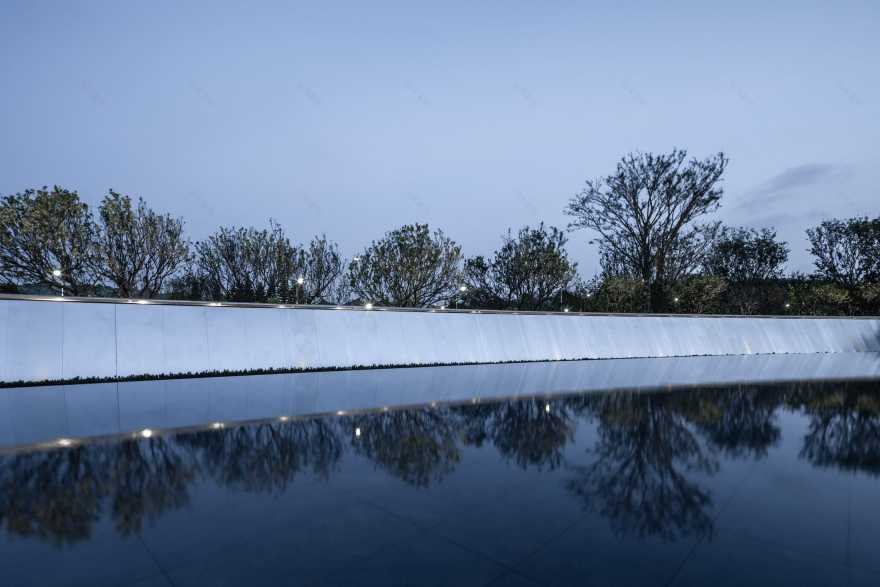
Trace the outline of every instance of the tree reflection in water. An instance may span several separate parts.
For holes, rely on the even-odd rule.
[[[688,420],[689,414],[672,394],[617,393],[588,396],[583,399],[580,409],[594,415],[598,421],[598,440],[592,452],[596,458],[590,465],[572,467],[574,476],[566,482],[568,489],[582,500],[587,508],[598,512],[608,518],[616,531],[623,534],[633,533],[640,537],[657,535],[670,541],[682,535],[711,536],[713,527],[708,510],[711,505],[711,495],[688,476],[695,472],[713,475],[720,467],[713,451]]]
[[[10,536],[35,537],[60,546],[90,539],[95,523],[108,516],[120,535],[138,534],[146,523],[189,503],[194,481],[203,480],[249,492],[286,492],[299,475],[309,474],[329,482],[349,451],[373,462],[377,470],[398,478],[416,490],[438,483],[455,471],[466,447],[494,447],[502,459],[551,474],[563,473],[569,494],[607,519],[618,533],[672,540],[686,536],[712,536],[712,493],[704,486],[706,477],[716,474],[725,459],[761,460],[780,441],[779,410],[790,410],[809,418],[800,456],[813,465],[880,475],[880,396],[876,381],[694,389],[649,393],[613,392],[548,399],[537,398],[442,407],[407,409],[236,426],[219,429],[0,456],[0,524]],[[578,426],[594,425],[597,438],[586,450],[591,462],[579,466],[566,461],[566,448],[575,442]]]
[[[448,408],[438,408],[380,412],[376,413],[357,415],[341,420],[347,436],[353,439],[354,451],[374,462],[377,467],[409,484],[424,488],[433,482],[437,482],[453,471],[462,457],[458,443],[458,419]]]
[[[58,545],[88,539],[92,526],[98,516],[100,503],[106,496],[108,489],[105,469],[108,462],[94,447],[78,447],[70,450],[22,454],[3,459],[0,468],[0,522],[9,534],[20,536],[35,536]]]
[[[338,464],[343,452],[342,440],[330,421],[319,419],[311,419],[277,423],[268,423],[176,435],[175,443],[189,449],[193,462],[197,463],[199,470],[220,484],[253,492],[283,491],[299,472],[308,471],[325,480]]]
[[[154,520],[166,511],[180,508],[189,502],[188,487],[197,474],[197,465],[185,456],[179,445],[159,437],[136,441],[129,440],[110,447],[109,476],[105,476],[104,484],[112,498],[113,518],[120,533],[124,535],[140,532],[144,519]]]
[[[776,412],[783,398],[774,389],[755,386],[743,386],[722,390],[702,390],[694,392],[690,399],[698,404],[691,412],[691,419],[710,444],[729,458],[748,458],[759,459],[765,457],[770,448],[777,445],[781,437],[781,432],[778,426]]]
[[[515,462],[523,468],[534,466],[551,470],[561,466],[563,459],[563,448],[574,439],[575,424],[565,401],[532,398],[492,404],[480,404],[460,407],[455,410],[463,419],[465,443],[480,447],[486,440],[490,440],[503,457]]]
[[[880,476],[880,394],[866,392],[858,386],[841,385],[835,392],[824,395],[796,393],[791,399],[792,405],[801,409],[810,416],[809,427],[799,456],[817,467],[834,467],[842,470],[862,472],[872,476]]]
[[[165,511],[183,506],[188,502],[188,486],[195,476],[195,466],[171,443],[159,437],[137,441],[129,440],[111,445],[90,445],[61,450],[20,454],[3,460],[0,469],[0,521],[11,534],[23,536],[35,535],[57,544],[77,542],[88,538],[105,505],[109,506],[117,529],[123,535],[140,532],[144,519],[155,519]]]

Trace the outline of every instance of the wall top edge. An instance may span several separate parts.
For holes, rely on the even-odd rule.
[[[412,308],[381,306],[375,306],[369,309],[364,306],[288,304],[255,303],[247,302],[213,302],[159,299],[134,299],[43,295],[14,294],[0,294],[0,301],[37,301],[42,302],[138,305],[233,308],[270,309],[288,309],[322,311],[398,312],[419,313],[468,314],[533,315],[570,316],[641,317],[733,318],[744,319],[750,318],[785,319],[817,319],[880,320],[878,316],[848,316],[756,315],[690,314],[614,313],[511,310],[469,309]]]

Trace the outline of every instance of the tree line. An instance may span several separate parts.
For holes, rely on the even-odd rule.
[[[186,237],[183,219],[152,210],[143,200],[110,190],[93,212],[75,191],[58,186],[27,190],[0,199],[0,291],[27,293],[59,292],[72,295],[310,304],[367,304],[408,307],[451,307],[488,309],[757,314],[876,314],[880,309],[880,218],[829,219],[805,231],[815,268],[811,274],[785,273],[790,247],[770,228],[730,227],[709,219],[723,201],[722,179],[729,159],[722,153],[704,159],[690,158],[683,149],[662,154],[636,153],[623,157],[612,174],[588,182],[564,207],[572,222],[563,229],[541,223],[506,232],[492,255],[464,256],[461,246],[441,231],[424,224],[405,225],[390,231],[350,258],[344,257],[337,243],[320,234],[306,243],[295,243],[273,219],[266,228],[224,226],[200,242]],[[600,255],[600,274],[583,280],[567,249],[570,232],[587,230]]]

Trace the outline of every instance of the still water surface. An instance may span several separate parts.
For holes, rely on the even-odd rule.
[[[880,381],[822,381],[645,391],[618,391],[447,404],[218,426],[214,428],[85,442],[44,450],[15,450],[0,454],[0,575],[1,585],[458,585],[879,585],[880,573]]]

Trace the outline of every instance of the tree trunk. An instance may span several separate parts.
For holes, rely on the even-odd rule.
[[[654,313],[663,313],[667,311],[665,287],[665,283],[658,279],[656,279],[650,284],[649,301],[649,312]]]

